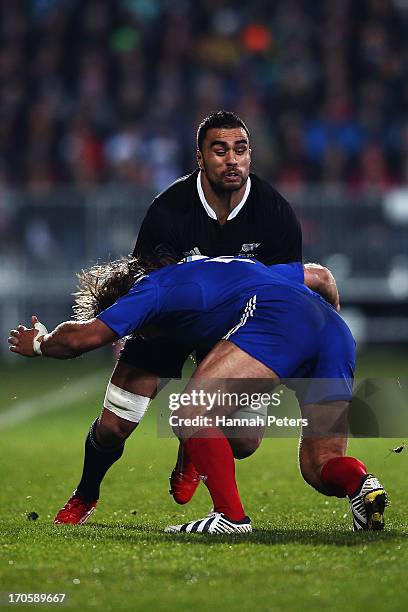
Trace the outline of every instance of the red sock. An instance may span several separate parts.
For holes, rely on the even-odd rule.
[[[324,485],[337,497],[353,496],[359,487],[363,476],[367,474],[366,466],[360,461],[353,457],[346,456],[344,457],[336,457],[329,460],[325,463],[321,471],[321,479]]]
[[[197,471],[194,464],[191,460],[187,450],[184,443],[180,442],[179,447],[177,460],[176,465],[174,469],[178,472],[183,474],[185,476],[197,476]]]
[[[228,441],[220,429],[213,427],[204,429],[197,433],[200,437],[189,438],[184,445],[199,474],[205,477],[205,482],[213,501],[215,511],[224,513],[229,518],[237,521],[242,519],[245,515],[240,499],[235,479],[235,464],[232,451]]]

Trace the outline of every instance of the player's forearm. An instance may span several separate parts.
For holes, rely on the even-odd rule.
[[[59,324],[52,332],[45,335],[40,343],[42,356],[60,359],[67,359],[76,357],[91,349],[86,337],[81,333],[86,323],[81,323],[70,321]]]
[[[305,284],[311,289],[323,297],[339,311],[340,309],[340,303],[337,285],[333,274],[326,268],[318,264],[310,263],[304,265]]]
[[[86,352],[93,350],[117,340],[119,336],[106,325],[98,319],[93,319],[83,322],[68,321],[57,326],[50,334],[46,334],[43,338],[40,345],[42,355],[59,359],[67,359],[76,357]]]
[[[34,357],[41,355],[58,359],[67,359],[76,357],[86,352],[98,348],[119,338],[114,331],[98,319],[93,319],[83,322],[68,321],[60,324],[49,334],[44,325],[38,321],[37,317],[33,315],[32,320],[33,328],[28,328],[22,325],[11,331],[8,340],[11,352],[27,357]]]

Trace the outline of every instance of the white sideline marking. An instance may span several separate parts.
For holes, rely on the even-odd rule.
[[[0,415],[0,429],[20,423],[38,415],[63,409],[69,405],[75,403],[84,398],[88,394],[96,390],[101,387],[101,394],[103,390],[102,386],[107,377],[105,371],[99,371],[90,375],[84,377],[75,382],[68,382],[63,388],[59,388],[32,399],[16,403],[9,409]]]

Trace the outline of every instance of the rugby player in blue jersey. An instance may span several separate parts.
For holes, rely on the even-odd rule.
[[[363,463],[356,458],[345,456],[347,437],[347,409],[351,398],[355,359],[355,344],[350,331],[335,309],[322,298],[299,282],[303,277],[301,263],[268,267],[254,260],[230,257],[216,257],[166,267],[145,275],[130,264],[127,274],[112,275],[96,292],[105,310],[81,323],[71,321],[63,323],[50,333],[33,317],[34,330],[20,326],[11,332],[9,340],[11,351],[26,356],[42,355],[61,359],[74,357],[141,330],[156,329],[172,340],[200,347],[214,346],[198,367],[186,389],[187,394],[215,392],[222,378],[229,394],[247,391],[270,391],[282,381],[301,378],[307,381],[297,391],[302,413],[311,427],[303,432],[300,447],[300,468],[305,481],[323,494],[350,498],[354,529],[382,529],[386,494],[378,480],[367,471]],[[208,517],[166,528],[170,532],[240,533],[252,531],[251,522],[245,514],[236,485],[234,459],[231,447],[221,428],[212,423],[195,426],[191,418],[207,415],[206,403],[194,406],[192,402],[179,409],[174,431],[183,442],[189,457],[208,488],[215,509]],[[213,416],[233,414],[234,405],[215,408]],[[95,286],[90,289],[88,277],[84,301],[88,306],[95,294]],[[120,293],[110,291],[116,283]],[[93,305],[90,314],[97,314]]]

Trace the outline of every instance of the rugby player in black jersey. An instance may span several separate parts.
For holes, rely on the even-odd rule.
[[[134,250],[134,255],[147,257],[159,249],[170,252],[177,258],[193,255],[242,255],[255,258],[267,265],[302,261],[302,242],[300,225],[289,203],[269,184],[250,172],[251,154],[248,129],[241,119],[231,112],[219,111],[204,119],[197,132],[197,156],[198,168],[191,174],[178,180],[155,198],[144,219]],[[140,422],[157,390],[160,379],[179,378],[185,361],[195,347],[181,348],[163,340],[138,337],[127,340],[107,387],[102,413],[91,425],[85,444],[85,453],[82,477],[74,493],[53,520],[57,523],[83,524],[94,510],[99,497],[101,483],[107,471],[122,455],[125,441]],[[177,503],[184,503],[191,498],[199,482],[194,466],[190,463],[180,447],[179,456],[171,477],[171,491]],[[314,266],[307,275],[305,282],[318,291],[322,288],[329,300],[338,305],[337,290],[328,270]],[[252,454],[259,444],[260,436],[254,431],[248,439],[236,438],[230,441],[235,457],[242,458]]]

